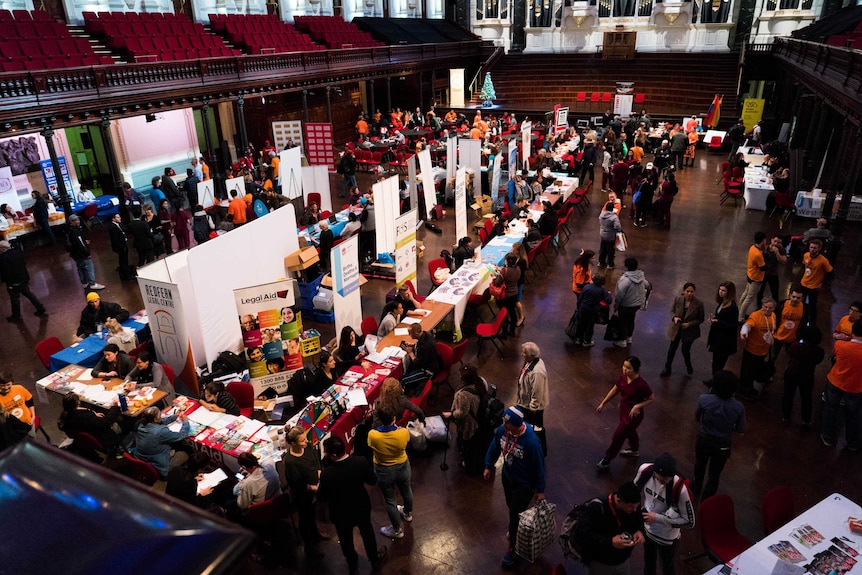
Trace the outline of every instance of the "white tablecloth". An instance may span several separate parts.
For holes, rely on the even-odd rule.
[[[766,211],[766,200],[770,193],[774,192],[774,187],[771,182],[765,171],[758,168],[748,167],[745,171],[744,182],[744,197],[746,204],[746,209],[750,209]]]
[[[470,261],[465,263],[457,270],[442,284],[435,289],[426,299],[452,305],[454,306],[453,315],[453,320],[455,327],[456,339],[460,339],[461,329],[461,324],[469,297],[473,292],[480,293],[486,288],[490,272],[487,265]]]
[[[833,542],[833,538],[846,538],[848,545],[858,550],[862,547],[862,536],[849,530],[847,517],[862,517],[862,508],[854,502],[839,494],[834,493],[818,503],[779,529],[770,534],[729,562],[732,575],[769,575],[779,559],[769,548],[781,542],[788,542],[806,558],[798,565],[811,565],[815,558],[831,549],[834,551],[840,548]],[[791,534],[798,528],[810,525],[823,539],[809,538],[809,545],[804,545]],[[706,572],[710,575],[719,573],[724,566],[720,565]],[[850,571],[854,573],[859,570],[858,566]]]
[[[826,194],[820,193],[817,197],[811,192],[800,191],[797,195],[796,200],[796,215],[801,217],[814,218],[818,218],[822,217],[823,204],[826,200]],[[848,217],[848,221],[862,221],[862,197],[852,197]],[[842,197],[839,193],[835,198],[833,206],[833,212],[828,219],[834,218],[838,210]]]

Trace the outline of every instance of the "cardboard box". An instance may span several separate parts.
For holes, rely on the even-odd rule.
[[[310,247],[295,251],[284,258],[284,266],[291,271],[298,271],[306,269],[319,262],[319,256],[316,248]]]
[[[477,218],[481,218],[486,214],[492,213],[492,201],[491,196],[483,195],[475,199],[475,203],[472,204],[471,207],[475,212]]]
[[[322,279],[320,285],[323,287],[332,288],[333,283],[331,275],[327,273]],[[360,275],[359,278],[359,285],[360,287],[369,282],[364,276]]]

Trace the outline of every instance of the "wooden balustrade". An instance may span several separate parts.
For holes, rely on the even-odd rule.
[[[97,109],[127,105],[132,98],[137,102],[154,94],[157,99],[164,93],[181,96],[183,91],[205,88],[233,91],[263,89],[288,81],[297,86],[350,71],[353,78],[378,76],[387,72],[398,73],[406,66],[447,66],[453,61],[463,58],[480,58],[482,50],[482,41],[456,43],[396,46],[257,55],[184,61],[120,64],[39,71],[0,72],[0,94],[3,104],[0,114],[0,130],[3,122],[13,124],[37,115]]]

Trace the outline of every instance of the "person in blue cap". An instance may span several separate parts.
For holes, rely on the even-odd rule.
[[[520,408],[513,406],[506,409],[502,416],[503,422],[497,429],[486,454],[485,463],[484,478],[489,480],[499,457],[503,454],[502,475],[502,484],[509,512],[508,549],[502,559],[502,565],[507,566],[513,565],[517,559],[515,548],[520,513],[527,510],[534,496],[538,502],[545,498],[545,468],[541,444],[531,425],[524,422],[524,415]]]

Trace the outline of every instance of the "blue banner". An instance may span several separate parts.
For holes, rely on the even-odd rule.
[[[59,200],[59,194],[56,175],[52,163],[50,159],[40,160],[40,166],[47,189],[49,193],[55,200]],[[70,198],[74,198],[74,192],[72,184],[66,164],[64,156],[58,156],[58,162],[65,187],[67,193]]]

